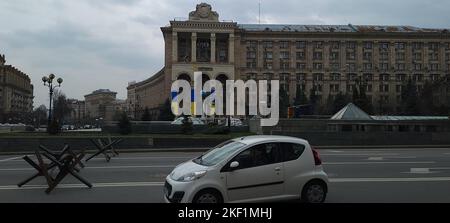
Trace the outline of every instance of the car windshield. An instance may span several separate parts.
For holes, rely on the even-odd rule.
[[[241,148],[245,146],[245,144],[238,142],[230,140],[230,141],[225,142],[217,146],[205,154],[193,160],[195,163],[206,166],[212,166],[217,164]]]

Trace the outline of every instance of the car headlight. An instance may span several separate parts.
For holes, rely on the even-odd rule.
[[[189,173],[182,176],[177,179],[177,181],[187,182],[196,180],[204,176],[205,174],[206,176],[207,171],[197,171],[195,172]]]

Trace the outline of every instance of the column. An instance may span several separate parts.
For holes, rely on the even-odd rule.
[[[210,36],[211,44],[211,63],[215,63],[216,61],[216,35],[215,33],[211,33],[211,38]]]
[[[172,32],[172,61],[174,62],[178,62],[178,37],[177,32]]]
[[[194,63],[196,62],[197,57],[196,53],[197,47],[197,33],[193,32],[191,36],[191,62]]]
[[[234,53],[235,43],[234,45],[235,38],[234,33],[230,33],[229,36],[229,63],[234,63],[234,55],[235,57]]]

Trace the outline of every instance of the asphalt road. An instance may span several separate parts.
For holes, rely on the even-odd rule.
[[[418,149],[336,149],[320,150],[325,170],[329,174],[330,180],[329,191],[327,202],[336,203],[346,203],[361,202],[365,203],[430,202],[450,202],[450,149],[422,148]],[[0,156],[0,203],[23,202],[67,202],[71,203],[84,202],[107,202],[156,203],[163,202],[163,184],[165,176],[178,164],[199,155],[198,153],[165,152],[167,153],[123,153],[112,159],[109,164],[102,158],[97,158],[88,162],[86,167],[80,174],[94,184],[94,188],[89,189],[71,177],[66,178],[49,196],[45,194],[45,183],[42,177],[36,179],[23,188],[19,188],[15,185],[35,172],[20,156]]]

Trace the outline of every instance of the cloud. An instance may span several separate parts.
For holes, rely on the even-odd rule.
[[[1,0],[0,5],[0,28],[0,53],[6,54],[8,63],[14,65],[29,74],[35,87],[35,106],[48,102],[47,89],[42,86],[40,80],[43,74],[55,73],[65,79],[62,90],[70,97],[82,99],[85,94],[100,88],[109,88],[119,93],[117,97],[126,98],[126,87],[128,81],[145,79],[159,70],[164,64],[164,42],[160,27],[167,25],[169,21],[177,17],[187,18],[190,11],[194,10],[199,1],[173,0],[81,0],[76,1],[48,0]],[[287,0],[261,0],[261,22],[266,23],[303,24],[367,24],[410,25],[422,27],[450,28],[450,2],[445,0],[401,0],[397,1],[387,0],[372,1],[366,0],[323,0],[309,1]],[[208,1],[220,15],[220,20],[231,20],[241,23],[258,23],[258,0],[247,1],[237,0]]]

